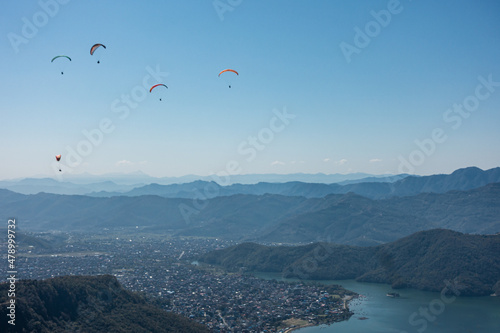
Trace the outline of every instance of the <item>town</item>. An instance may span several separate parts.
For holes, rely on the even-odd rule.
[[[215,332],[284,332],[293,328],[295,322],[299,322],[301,326],[328,324],[347,319],[352,315],[345,300],[356,295],[338,286],[327,286],[299,281],[293,282],[259,278],[245,274],[229,274],[218,269],[199,264],[196,260],[202,253],[236,244],[237,242],[219,239],[172,237],[137,233],[133,235],[125,234],[92,235],[88,234],[67,234],[57,237],[66,239],[51,246],[30,245],[21,247],[18,254],[18,274],[20,279],[42,279],[65,275],[88,275],[113,274],[125,288],[153,298],[166,310],[185,316],[205,325]],[[52,235],[34,235],[33,239],[42,239]]]

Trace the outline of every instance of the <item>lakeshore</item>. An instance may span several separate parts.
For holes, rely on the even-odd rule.
[[[320,324],[321,323],[313,323],[302,320],[298,320],[290,319],[286,321],[283,322],[286,323],[289,321],[294,321],[292,327],[287,328],[282,331],[282,333],[288,333],[302,329],[308,327],[314,327],[318,326],[325,325],[324,323]],[[356,297],[352,295],[347,295],[342,298],[343,305],[342,306],[345,311],[350,312],[348,303]],[[326,325],[330,325],[336,322],[337,321],[335,321],[331,323],[327,323]],[[346,320],[350,319],[348,318],[349,319],[344,319]]]
[[[440,303],[441,297],[440,293],[420,291],[413,289],[406,289],[398,290],[399,298],[386,297],[386,293],[390,290],[390,286],[382,284],[366,283],[360,283],[353,281],[331,281],[339,284],[348,289],[364,295],[352,300],[349,304],[350,310],[355,314],[347,320],[329,325],[322,325],[297,329],[294,333],[349,333],[370,332],[374,333],[403,332],[413,333],[425,330],[426,333],[487,333],[500,331],[500,298],[488,296],[476,297],[458,297],[449,303]]]
[[[338,284],[348,290],[358,293],[359,296],[348,301],[349,309],[353,314],[349,319],[328,325],[320,324],[321,325],[294,328],[292,332],[297,333],[350,333],[369,332],[373,333],[404,332],[412,333],[424,328],[426,333],[487,333],[500,331],[500,298],[491,296],[473,297],[456,297],[442,308],[437,308],[441,295],[437,292],[429,292],[412,289],[402,289],[398,290],[400,297],[394,298],[385,296],[393,291],[389,285],[372,283],[363,283],[352,280],[324,280],[319,282],[326,284]],[[255,273],[259,278],[291,281],[291,279],[283,279],[280,274],[264,273]],[[429,321],[421,315],[421,311],[429,311]]]
[[[287,320],[286,320],[282,323],[287,325],[289,327],[284,328],[281,332],[284,333],[288,333],[299,330],[299,329],[307,327],[314,326],[313,324],[308,322],[308,321],[292,318]]]

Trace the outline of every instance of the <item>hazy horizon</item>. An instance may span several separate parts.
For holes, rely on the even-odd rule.
[[[141,176],[160,179],[165,178],[186,178],[190,177],[197,178],[206,178],[218,175],[214,173],[205,175],[191,174],[185,174],[177,176],[171,176],[167,175],[163,176],[153,176],[141,170],[135,170],[137,171],[125,172],[114,172],[97,174],[86,172],[71,174],[66,177],[58,177],[53,174],[39,174],[25,177],[9,178],[0,178],[0,181],[14,181],[26,179],[40,179],[49,178],[63,181],[67,178],[71,179],[81,177],[94,177],[96,178],[114,176],[116,177]],[[251,173],[226,175],[230,177],[261,176],[292,176],[296,175],[313,176],[317,175],[328,176],[343,176],[356,175],[370,177],[376,177],[395,176],[400,174],[381,173],[379,174],[360,172],[336,173],[329,173],[319,172],[315,173],[295,172],[289,173]],[[428,176],[442,174],[450,174],[457,170],[476,167],[477,166],[467,166],[469,167],[459,168],[449,173],[421,174],[409,174],[415,176]],[[489,170],[489,169],[478,168],[484,171]]]

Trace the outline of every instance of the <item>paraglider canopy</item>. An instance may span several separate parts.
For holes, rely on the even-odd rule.
[[[68,56],[64,55],[57,55],[59,56],[54,56],[56,57],[52,58],[51,62],[53,62],[57,59],[61,58],[65,58],[69,60],[70,62],[71,60],[72,59]],[[63,70],[61,70],[61,74],[64,74]]]
[[[96,50],[100,47],[104,47],[102,48],[106,49],[106,46],[102,44],[98,43],[96,44],[95,44],[91,47],[90,51],[90,55],[93,55]],[[99,65],[100,61],[100,60],[98,60],[97,62]]]
[[[232,69],[227,69],[223,70],[218,74],[219,78],[221,74],[225,72],[232,72],[236,74],[237,75],[239,75],[238,72]]]
[[[96,49],[100,47],[101,46],[105,49],[106,49],[105,45],[101,44],[95,44],[91,47],[90,52],[90,54],[93,55]]]
[[[168,89],[168,87],[164,84],[155,84],[157,85],[153,85],[150,89],[150,93],[157,87],[162,86]],[[162,101],[161,97],[159,100]]]
[[[55,157],[58,162],[60,161],[61,157],[60,153],[59,155],[56,155]],[[59,166],[58,170],[59,168],[59,172],[62,172],[61,168]]]
[[[51,62],[55,62],[53,61],[59,58],[67,58],[70,62],[71,60],[72,59],[68,56],[64,55],[57,55],[59,56],[55,56],[51,61]]]
[[[226,72],[231,72],[237,74],[235,75],[239,75],[239,74],[236,70],[230,69],[225,69],[221,71],[218,75],[220,77],[222,76],[220,75]],[[226,78],[226,82],[228,83],[229,88],[231,88],[231,84]]]
[[[150,89],[150,93],[151,93],[153,89],[159,86],[163,86],[167,88],[168,90],[168,87],[164,84],[155,84],[157,85],[153,85]]]

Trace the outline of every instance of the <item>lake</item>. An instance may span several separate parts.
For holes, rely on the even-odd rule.
[[[351,280],[342,281],[316,281],[328,284],[338,284],[349,290],[354,291],[364,296],[350,303],[350,309],[355,313],[349,320],[327,326],[307,327],[294,332],[299,333],[358,333],[362,332],[385,333],[485,333],[500,332],[500,297],[451,297],[443,298],[439,292],[426,292],[413,289],[402,289],[396,291],[400,294],[400,298],[391,298],[386,296],[387,293],[393,291],[389,285],[368,283],[361,283]],[[253,273],[260,278],[288,281],[298,281],[295,279],[283,279],[280,274],[266,273]]]

